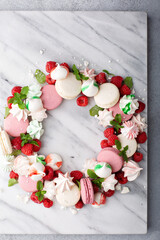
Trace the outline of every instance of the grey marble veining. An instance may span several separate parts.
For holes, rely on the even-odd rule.
[[[47,60],[54,60],[58,62],[68,62],[70,65],[83,63],[85,59],[90,63],[90,67],[94,67],[97,72],[105,68],[116,74],[124,76],[131,75],[134,81],[134,87],[136,91],[136,95],[146,103],[147,98],[147,17],[145,13],[139,12],[0,12],[0,27],[1,31],[0,42],[0,53],[2,61],[0,61],[0,82],[1,86],[0,99],[0,105],[1,123],[4,110],[5,100],[13,86],[18,85],[24,85],[34,82],[30,74],[37,68],[44,70],[45,64]],[[145,157],[141,165],[144,169],[141,175],[135,182],[127,184],[131,190],[130,194],[122,195],[116,192],[115,196],[108,200],[106,206],[100,209],[94,209],[89,206],[83,209],[75,216],[68,210],[61,210],[57,204],[53,209],[47,210],[40,206],[30,203],[25,205],[17,201],[17,194],[22,193],[18,186],[8,189],[7,186],[8,175],[3,175],[0,179],[0,188],[2,185],[4,190],[0,195],[0,233],[20,233],[45,234],[49,233],[88,234],[101,234],[105,233],[114,234],[122,233],[120,234],[145,233],[147,226],[147,158],[146,151],[147,147],[146,144],[142,146],[141,150]],[[84,108],[77,107],[75,100],[70,101],[63,101],[62,105],[57,109],[49,112],[48,117],[44,122],[45,133],[42,139],[43,145],[41,152],[45,154],[53,151],[61,154],[64,160],[63,170],[81,169],[85,158],[96,157],[100,149],[100,142],[103,138],[103,129],[97,123],[96,119],[90,117],[88,111],[94,104],[91,100],[88,107]],[[45,49],[44,54],[40,54],[40,49]],[[146,110],[143,115],[146,116]]]

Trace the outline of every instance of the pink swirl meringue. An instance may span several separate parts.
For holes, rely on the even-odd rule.
[[[70,191],[72,186],[76,185],[72,182],[73,177],[70,177],[69,173],[67,171],[67,173],[63,175],[64,174],[59,173],[58,178],[56,178],[52,181],[55,183],[56,183],[56,189],[58,189],[61,193],[66,191]]]
[[[15,172],[19,175],[25,175],[27,177],[29,172],[30,164],[29,160],[28,158],[21,155],[20,155],[16,157],[14,161],[13,170]]]
[[[94,69],[90,69],[87,67],[82,71],[81,71],[85,76],[89,78],[89,80],[94,80],[96,75],[95,72],[95,70]]]
[[[32,120],[38,120],[36,121],[42,122],[46,117],[47,119],[46,109],[43,108],[42,110],[36,112],[32,112],[28,115],[32,117]]]
[[[91,158],[93,159],[89,159],[85,160],[85,161],[82,171],[85,175],[87,177],[88,177],[87,170],[89,169],[94,170],[94,169],[98,162],[97,162],[95,158]]]
[[[130,160],[127,162],[125,162],[123,167],[122,170],[124,173],[124,177],[127,177],[128,181],[133,181],[140,175],[140,171],[144,169],[142,168],[140,168],[138,164],[139,163],[134,162],[136,161]]]
[[[145,118],[142,118],[140,114],[137,114],[137,116],[133,116],[132,121],[136,124],[139,129],[140,132],[144,132],[143,131],[147,126],[147,124],[145,122]]]
[[[30,166],[29,171],[29,175],[32,180],[37,181],[41,180],[46,174],[44,172],[45,168],[44,165],[39,162],[35,162],[37,163],[34,163]]]
[[[121,131],[122,135],[123,135],[127,138],[131,140],[132,139],[136,138],[139,132],[139,130],[136,124],[132,121],[127,121],[123,123],[123,127],[125,128],[121,128]]]

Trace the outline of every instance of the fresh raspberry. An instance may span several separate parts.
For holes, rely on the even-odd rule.
[[[124,79],[120,76],[113,76],[111,79],[111,83],[115,85],[116,86],[118,87],[116,88],[121,88],[123,80]]]
[[[98,84],[102,84],[107,82],[106,75],[106,74],[102,72],[100,73],[97,75],[96,75],[95,79]]]
[[[12,138],[11,143],[13,148],[17,150],[20,150],[22,148],[21,145],[22,142],[21,137],[17,137],[13,139]]]
[[[54,178],[58,177],[59,172],[60,173],[63,174],[63,172],[59,170],[55,170],[57,171],[54,171]]]
[[[109,140],[106,139],[102,140],[100,144],[102,149],[108,147],[109,147],[108,141]]]
[[[87,96],[81,96],[77,98],[77,105],[83,107],[87,106],[88,104],[88,100]]]
[[[11,179],[16,179],[17,180],[19,176],[18,174],[13,171],[11,171],[9,176],[10,176]]]
[[[32,140],[37,142],[39,146],[37,146],[33,144],[33,150],[34,152],[38,152],[40,150],[41,146],[41,141],[37,139],[34,139]]]
[[[145,108],[145,104],[143,102],[139,101],[138,100],[139,105],[138,109],[134,112],[139,113],[141,113]]]
[[[12,107],[12,103],[8,103],[9,100],[13,98],[13,96],[9,96],[7,99],[7,104],[9,109],[13,108]]]
[[[43,179],[49,181],[53,180],[54,176],[54,172],[52,168],[48,166],[45,166],[45,171],[44,171],[46,175],[45,175]]]
[[[37,192],[33,192],[30,197],[30,199],[34,202],[38,204],[40,204],[44,201],[39,201],[37,196],[34,194]]]
[[[33,145],[29,143],[25,144],[21,149],[22,153],[29,156],[33,154]]]
[[[76,182],[76,180],[80,180],[83,176],[83,173],[81,171],[75,170],[76,171],[72,171],[70,174],[71,177],[73,177],[73,181]]]
[[[61,63],[60,66],[64,66],[69,69],[67,70],[70,70],[70,68],[68,64],[64,62],[65,63]]]
[[[57,80],[53,80],[50,76],[50,74],[49,74],[47,75],[46,76],[46,81],[49,85],[50,84],[54,85],[56,81]]]
[[[114,133],[114,128],[106,128],[108,129],[104,130],[104,136],[107,138],[111,135],[115,134]]]
[[[49,208],[53,206],[53,201],[47,198],[46,197],[43,201],[43,204],[45,208]]]
[[[139,133],[136,139],[138,143],[141,143],[142,144],[146,142],[147,138],[146,132],[141,132],[143,133]]]
[[[136,162],[140,162],[143,158],[143,154],[139,152],[135,152],[133,156],[133,160]]]
[[[20,93],[22,88],[23,87],[17,86],[15,86],[12,90],[11,92],[14,97],[14,93]]]
[[[84,205],[82,201],[80,199],[75,205],[76,208],[79,209],[83,208]]]
[[[127,177],[124,177],[124,172],[117,172],[115,175],[115,179],[117,179],[120,184],[126,184],[128,181]]]
[[[119,140],[117,136],[113,134],[114,135],[110,135],[108,138],[108,144],[111,146],[115,145],[115,140]]]
[[[131,94],[131,90],[128,86],[124,84],[120,89],[120,95],[122,96],[126,95],[130,95]]]
[[[52,69],[56,67],[57,65],[56,66],[57,63],[53,61],[48,61],[46,64],[46,72],[50,73]]]
[[[115,191],[110,189],[106,192],[104,190],[103,194],[104,192],[105,197],[110,197],[114,195]]]
[[[99,190],[98,186],[96,184],[92,183],[93,189],[95,194],[96,193],[99,191]]]

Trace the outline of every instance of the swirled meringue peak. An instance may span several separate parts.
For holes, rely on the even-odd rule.
[[[18,105],[19,104],[12,104],[12,107],[9,112],[14,116],[12,117],[16,117],[18,121],[24,120],[25,122],[27,119],[29,111],[26,109],[20,109]]]
[[[139,132],[138,126],[132,121],[127,121],[123,123],[123,127],[125,128],[121,128],[121,131],[122,135],[123,135],[129,139],[133,139],[136,138]]]
[[[147,128],[147,125],[145,121],[145,118],[141,117],[141,115],[139,114],[135,115],[137,116],[133,116],[132,121],[136,124],[139,129],[140,132],[143,132],[144,129]]]
[[[28,95],[27,93],[27,98],[31,98],[29,99],[35,98],[39,98],[40,97],[42,93],[41,89],[41,85],[37,83],[30,85],[29,88]]]
[[[80,72],[83,73],[84,76],[89,78],[89,80],[94,80],[96,75],[95,72],[95,70],[94,69],[90,69],[87,67],[82,71]]]
[[[144,169],[142,168],[140,168],[138,164],[139,163],[134,162],[136,161],[130,160],[127,162],[125,162],[123,167],[122,170],[124,173],[124,177],[127,177],[128,181],[133,181],[140,175],[140,171]]]
[[[57,67],[52,70],[50,74],[51,78],[56,80],[60,80],[64,79],[68,76],[69,72],[69,71],[66,67],[62,66],[57,63]]]
[[[89,159],[85,160],[85,161],[82,172],[84,173],[86,177],[89,177],[87,173],[88,168],[89,169],[94,170],[94,169],[98,162],[97,162],[95,158],[93,158]]]
[[[43,135],[44,131],[42,128],[42,123],[41,123],[36,120],[32,120],[27,128],[27,133],[29,133],[32,138],[34,138],[41,139],[39,138]]]
[[[56,182],[56,189],[57,189],[61,192],[70,191],[72,186],[74,186],[75,185],[72,180],[74,178],[70,177],[70,176],[68,172],[65,174],[63,174],[59,173],[58,178],[56,178],[52,181],[54,181],[55,184]]]
[[[81,89],[84,95],[88,97],[92,97],[94,96],[98,93],[99,89],[99,87],[95,80],[88,80],[84,81],[81,87]]]
[[[106,178],[104,182],[102,182],[102,187],[103,185],[104,191],[108,192],[106,191],[110,190],[115,190],[115,186],[118,181],[115,179],[115,174],[114,174],[110,175],[110,176]]]
[[[42,163],[38,162],[37,162],[35,163],[34,163],[30,166],[29,171],[29,176],[30,176],[32,180],[37,181],[41,180],[45,175],[44,171],[45,169],[44,165]]]
[[[110,165],[104,162],[100,162],[102,163],[98,163],[95,167],[94,170],[97,176],[102,178],[106,178],[110,176],[112,172],[112,169]]]
[[[136,110],[136,108],[137,110],[139,106],[138,99],[134,99],[135,95],[125,95],[120,99],[119,106],[121,110],[122,110],[124,114],[129,114],[127,115],[134,114]]]
[[[104,111],[100,111],[98,112],[99,116],[95,117],[99,120],[99,125],[102,125],[104,127],[111,126],[110,121],[111,121],[115,118],[112,116],[112,111],[108,111],[107,109],[102,110]]]

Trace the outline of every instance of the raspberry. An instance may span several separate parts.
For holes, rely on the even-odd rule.
[[[146,142],[147,138],[147,136],[145,132],[141,132],[143,133],[139,133],[136,139],[137,141],[137,142],[142,144]]]
[[[13,96],[9,96],[7,99],[7,104],[9,109],[13,108],[12,107],[12,103],[8,103],[9,100],[13,98]]]
[[[20,150],[22,148],[21,145],[22,142],[21,137],[17,137],[13,139],[12,138],[11,143],[13,148],[17,150]]]
[[[120,184],[126,184],[128,181],[127,177],[124,177],[124,172],[119,172],[115,174],[115,179],[117,179]]]
[[[111,83],[115,85],[119,88],[121,88],[123,80],[124,79],[120,76],[113,76],[111,79]]]
[[[44,207],[49,208],[53,206],[53,201],[47,198],[46,197],[43,201],[43,203]]]
[[[120,89],[120,95],[122,96],[126,95],[130,95],[131,93],[131,92],[130,88],[126,85],[124,84]]]
[[[114,135],[110,135],[108,138],[108,144],[111,146],[115,145],[115,140],[119,140],[117,136],[113,134]]]
[[[81,96],[77,98],[77,105],[83,107],[87,106],[88,104],[88,98],[85,96]]]
[[[10,176],[11,179],[16,179],[17,180],[19,176],[18,174],[13,171],[11,171],[9,176]]]
[[[104,131],[104,135],[107,139],[109,136],[114,134],[114,128],[108,128]]]
[[[73,177],[73,181],[76,182],[76,180],[80,180],[83,176],[83,173],[77,170],[73,171],[70,173],[71,178],[72,177]]]
[[[50,76],[50,74],[49,74],[47,75],[46,76],[46,82],[49,84],[53,84],[54,85],[56,81],[57,80],[53,80]]]
[[[99,191],[99,190],[98,186],[96,184],[92,183],[93,189],[95,194],[96,193]]]
[[[23,87],[17,86],[15,86],[12,90],[11,92],[14,97],[14,93],[20,93],[22,88]]]
[[[45,166],[45,171],[44,171],[46,175],[45,175],[43,179],[49,181],[53,180],[54,176],[54,172],[52,168],[48,166]]]
[[[105,197],[110,197],[114,195],[115,191],[110,189],[106,192],[104,190],[103,194],[104,192]]]
[[[70,68],[68,64],[64,62],[65,63],[61,63],[60,66],[64,66],[69,69],[67,70],[70,70]]]
[[[145,104],[143,102],[139,101],[138,100],[139,105],[138,109],[134,112],[139,113],[141,113],[145,108]]]
[[[30,199],[34,202],[38,204],[40,204],[44,201],[39,201],[37,196],[34,194],[37,192],[33,192],[30,197]]]
[[[102,149],[108,147],[109,147],[108,140],[104,139],[105,140],[102,140],[100,144]]]
[[[139,152],[135,152],[133,156],[134,161],[136,162],[140,162],[143,158],[143,154]]]
[[[84,205],[82,201],[80,199],[75,205],[76,208],[79,209],[83,208]]]
[[[54,178],[58,177],[59,172],[60,173],[63,174],[63,172],[59,170],[55,170],[57,171],[54,171]]]
[[[106,75],[106,74],[102,72],[100,73],[97,75],[96,75],[95,79],[98,84],[102,84],[107,82]]]
[[[39,146],[37,146],[33,144],[33,150],[34,152],[38,152],[40,150],[41,146],[41,141],[37,139],[34,139],[32,140],[37,142]]]
[[[29,143],[25,144],[21,149],[22,153],[29,156],[33,154],[33,145]]]
[[[52,69],[56,67],[56,65],[57,67],[56,62],[52,61],[48,61],[46,64],[46,72],[50,73]]]

